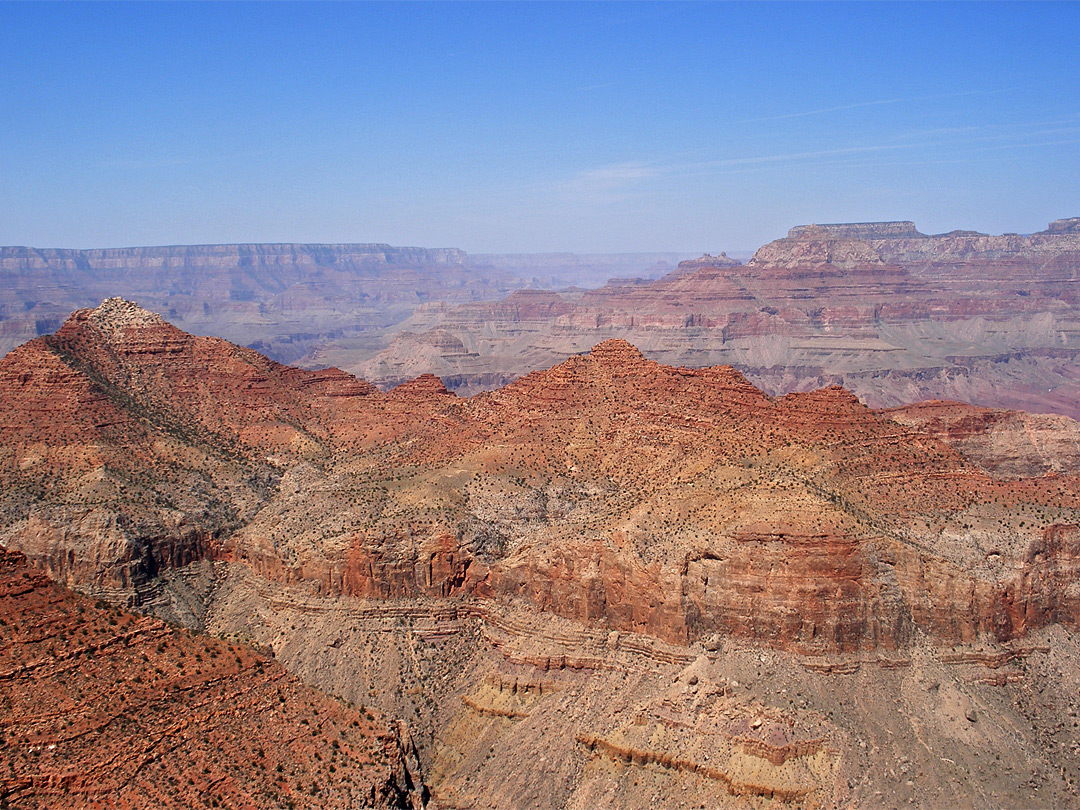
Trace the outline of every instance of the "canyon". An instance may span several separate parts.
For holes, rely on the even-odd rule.
[[[346,702],[377,711],[365,729],[381,741],[390,773],[411,755],[412,799],[432,807],[620,807],[1063,806],[1080,800],[1080,588],[1080,425],[1069,417],[940,401],[872,408],[840,385],[772,396],[731,365],[677,366],[650,359],[625,339],[609,338],[491,391],[462,398],[429,373],[384,390],[343,370],[293,368],[220,338],[193,336],[134,303],[112,297],[0,358],[0,544],[29,561],[34,590],[86,608],[65,586],[126,610],[118,622],[164,634],[162,619],[196,632],[203,649],[238,650],[245,679],[259,660]],[[927,239],[902,224],[793,236],[760,258],[789,292],[874,278],[915,296],[927,283],[902,267]],[[519,291],[497,307],[529,306],[537,318],[578,317],[583,298],[633,300],[641,287],[667,285],[672,298],[652,298],[663,330],[675,331],[683,299],[707,274],[730,302],[744,265],[708,256],[654,283],[609,285],[568,304],[561,294]],[[1055,233],[1028,238],[1033,259],[1045,240],[1060,278],[1038,281],[1041,297],[1067,300],[1070,268]],[[830,249],[824,269],[816,252],[822,237]],[[4,680],[0,700],[18,694]],[[226,680],[222,702],[239,688]]]
[[[468,254],[456,248],[397,247],[384,244],[309,244],[275,243],[112,248],[87,250],[0,246],[0,272],[5,282],[0,291],[0,354],[59,327],[70,312],[118,294],[164,314],[187,331],[226,337],[284,362],[292,362],[323,344],[345,340],[369,353],[379,350],[381,338],[426,301],[463,302],[504,298],[511,291],[526,287],[598,286],[612,276],[641,273],[644,267],[662,275],[684,257],[677,254],[535,254]]]
[[[386,390],[422,374],[435,374],[454,392],[466,395],[497,388],[612,337],[629,341],[659,363],[695,367],[730,363],[772,396],[840,384],[874,407],[891,407],[925,399],[957,400],[983,406],[1080,417],[1078,278],[1080,271],[1080,218],[1056,220],[1039,233],[991,235],[966,230],[926,236],[911,221],[800,226],[756,251],[744,264],[723,254],[690,259],[684,254],[469,254],[461,250],[394,247],[382,244],[251,244],[74,250],[0,247],[0,270],[8,283],[0,294],[0,353],[60,327],[69,312],[118,294],[163,314],[187,332],[225,337],[277,360],[306,368],[339,367]]]
[[[673,272],[658,280],[617,280],[592,291],[517,290],[500,301],[421,304],[374,355],[347,341],[327,341],[298,363],[338,365],[385,388],[424,372],[436,374],[463,395],[493,388],[613,337],[630,341],[657,362],[691,367],[731,363],[762,389],[775,395],[840,384],[878,408],[933,398],[1079,417],[1080,219],[1060,220],[1037,234],[993,236],[967,231],[925,236],[910,222],[803,226],[758,249],[745,265],[721,256],[682,262]]]

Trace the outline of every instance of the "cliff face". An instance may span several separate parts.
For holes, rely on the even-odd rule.
[[[67,584],[92,583],[100,587],[132,588],[153,577],[159,569],[207,555],[218,534],[249,519],[275,488],[283,458],[300,460],[325,454],[325,431],[319,424],[318,404],[367,395],[376,389],[338,370],[305,371],[276,364],[255,352],[215,338],[194,337],[173,327],[159,316],[119,299],[109,299],[96,309],[77,311],[55,335],[43,336],[8,354],[0,364],[0,387],[10,399],[0,413],[0,441],[5,459],[22,471],[0,498],[10,517],[17,516],[28,554],[54,577]],[[43,504],[33,495],[43,490],[66,489],[68,496]]]
[[[626,341],[611,340],[492,392],[464,399],[427,375],[382,393],[343,373],[293,370],[220,340],[192,337],[125,301],[108,301],[0,360],[0,539],[44,569],[90,592],[224,635],[251,638],[307,682],[407,720],[421,768],[440,805],[520,808],[671,805],[685,801],[748,809],[767,801],[823,807],[886,803],[1060,806],[1075,803],[1080,767],[1070,753],[1080,740],[1066,718],[1079,709],[1080,475],[1071,452],[1076,423],[946,403],[880,412],[838,387],[771,398],[728,365],[698,369],[659,365]],[[132,736],[103,737],[132,806],[190,800],[220,782],[242,799],[271,777],[260,807],[307,790],[312,802],[376,804],[389,794],[343,787],[353,762],[392,762],[397,742],[381,736],[386,759],[360,753],[351,721],[276,682],[306,730],[287,739],[298,765],[277,758],[276,723],[292,720],[264,689],[253,654],[214,640],[175,667],[170,632],[148,619],[113,614],[127,647],[110,641],[76,667],[91,679],[65,707],[86,705],[90,719],[117,716],[112,694],[129,707],[162,707],[185,762],[197,763],[211,744],[246,766],[244,783],[213,770],[194,786],[170,783],[170,760],[143,757],[164,737],[135,709]],[[62,765],[70,760],[114,789],[82,742],[19,709],[15,790],[53,797],[66,784],[78,800],[90,787]],[[0,633],[24,633],[2,653],[32,656],[12,664],[20,707],[52,687],[38,664],[78,634],[75,607],[35,642],[40,623],[0,624]],[[190,679],[210,700],[187,710],[165,686]],[[272,731],[255,746],[234,734],[236,711]],[[33,573],[31,593],[59,593]]]
[[[956,448],[967,458],[998,477],[1029,477],[1070,472],[1080,469],[1080,424],[1066,417],[987,409],[954,402],[928,401],[885,411],[894,420],[935,436]]]
[[[895,221],[887,222],[844,223],[798,226],[789,230],[788,239],[817,239],[823,236],[848,239],[879,239],[903,237],[908,238],[924,238],[924,234],[920,233],[912,221]]]
[[[1064,265],[1072,271],[1072,278],[1080,264],[1080,235],[1075,218],[1052,222],[1047,230],[1027,236],[1012,234],[994,236],[971,231],[954,231],[946,234],[928,235],[920,233],[912,222],[887,222],[799,226],[790,230],[787,238],[770,243],[759,249],[748,264],[752,266],[794,267],[803,265],[821,257],[805,255],[810,245],[826,242],[844,245],[847,250],[861,249],[864,254],[884,263],[916,266],[915,271],[924,274],[935,272],[956,275],[966,264],[1003,273],[1014,267],[1034,265],[1031,269],[1045,273],[1049,270],[1042,265],[1049,261]],[[1050,269],[1050,281],[1055,273]]]
[[[125,590],[133,600],[159,570],[202,557],[240,559],[271,580],[309,582],[322,593],[384,598],[461,596],[522,599],[543,611],[681,642],[719,631],[770,646],[818,653],[901,648],[921,629],[950,644],[990,633],[1005,642],[1047,622],[1080,623],[1073,607],[1046,592],[1057,579],[1034,570],[1029,549],[1077,521],[1076,430],[1071,420],[1047,421],[1028,462],[994,463],[1009,454],[1009,438],[1035,435],[1003,427],[1020,415],[990,414],[995,431],[872,411],[840,387],[771,399],[731,368],[687,369],[659,365],[618,339],[489,394],[462,401],[429,375],[382,394],[341,372],[307,372],[283,367],[219,340],[189,337],[152,314],[119,300],[76,313],[60,331],[12,354],[0,364],[0,436],[5,457],[4,536],[44,568],[70,582]],[[996,556],[990,569],[982,552],[960,540],[967,531]],[[928,567],[940,572],[947,586],[923,582]],[[1072,558],[1064,551],[1048,564],[1068,571]],[[1024,477],[1051,469],[1061,477]]]
[[[384,244],[260,244],[241,244],[115,248],[87,250],[46,249],[22,247],[0,247],[0,270],[22,274],[43,270],[111,272],[121,270],[142,270],[147,268],[180,269],[189,274],[240,267],[257,268],[290,268],[323,266],[366,267],[371,270],[384,265],[461,265],[466,256],[465,252],[454,248],[434,249],[411,247],[395,247]]]
[[[0,775],[0,796],[6,807],[90,808],[105,802],[111,807],[207,808],[220,806],[263,808],[346,806],[407,807],[414,797],[396,727],[367,711],[356,711],[301,684],[279,664],[242,645],[192,635],[155,620],[112,609],[56,585],[27,566],[23,556],[0,549],[0,702],[4,707],[3,771]]]
[[[893,406],[922,399],[946,399],[1080,417],[1080,284],[1080,241],[1069,219],[1035,235],[993,235],[964,232],[924,236],[909,222],[803,226],[759,249],[745,266],[709,257],[681,264],[675,272],[654,282],[612,282],[597,290],[545,294],[544,307],[510,307],[510,303],[422,305],[404,325],[410,336],[408,344],[392,342],[367,360],[325,344],[317,359],[338,364],[384,387],[411,374],[434,372],[460,393],[473,393],[558,362],[562,354],[582,352],[607,337],[627,339],[663,363],[701,367],[728,363],[741,369],[753,382],[774,395],[840,383],[874,406]]]
[[[1080,233],[1080,217],[1072,217],[1074,218],[1060,219],[1050,223],[1046,232],[1052,234],[1063,233]]]

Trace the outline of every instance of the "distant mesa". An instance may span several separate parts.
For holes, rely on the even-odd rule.
[[[954,272],[961,266],[976,263],[1059,262],[1063,256],[1075,263],[1080,246],[1073,237],[1080,233],[1080,217],[1053,221],[1047,230],[1026,236],[1016,234],[992,235],[972,230],[956,230],[940,234],[924,234],[910,221],[814,224],[800,226],[790,229],[787,237],[770,242],[757,250],[748,264],[755,267],[801,268],[827,265],[846,270],[879,264],[925,270],[933,266]]]
[[[681,261],[676,268],[669,276],[681,275],[708,268],[726,268],[742,266],[741,262],[728,256],[724,251],[716,256],[706,253],[699,258]]]
[[[877,222],[814,224],[799,226],[790,229],[787,237],[791,239],[813,239],[825,237],[836,237],[850,239],[919,238],[927,236],[919,231],[913,221],[887,221]]]
[[[355,349],[344,341],[316,356],[368,379],[384,390],[427,371],[438,375],[459,395],[489,390],[615,336],[632,342],[658,363],[692,367],[733,364],[757,385],[775,396],[840,382],[874,406],[893,406],[924,398],[964,400],[984,405],[1080,416],[1080,379],[1074,371],[1080,354],[1080,218],[1058,220],[1040,233],[987,235],[967,230],[925,235],[912,221],[809,224],[793,228],[787,236],[763,246],[742,266],[724,254],[688,258],[659,280],[614,280],[595,290],[517,291],[499,300],[424,305],[402,324],[401,339]]]
[[[233,243],[229,244],[151,246],[88,249],[37,248],[22,246],[0,246],[0,268],[30,269],[56,267],[72,270],[107,270],[137,266],[185,269],[193,267],[290,265],[297,264],[313,266],[355,263],[408,265],[415,264],[461,264],[467,256],[465,251],[455,248],[399,247],[381,243]]]
[[[1046,232],[1053,234],[1064,233],[1071,234],[1080,233],[1080,217],[1074,217],[1072,218],[1060,219],[1050,223]]]
[[[797,226],[788,231],[788,239],[809,239],[834,238],[872,240],[895,239],[929,239],[941,237],[976,237],[989,235],[975,230],[958,229],[943,234],[931,235],[920,232],[913,221],[884,221],[876,222],[813,224]],[[1052,221],[1042,234],[1073,234],[1080,233],[1080,216]],[[1004,234],[1008,236],[1017,236],[1017,234]]]

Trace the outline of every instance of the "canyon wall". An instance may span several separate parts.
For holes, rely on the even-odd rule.
[[[499,303],[423,304],[375,356],[354,352],[329,340],[302,362],[338,364],[384,387],[424,372],[436,373],[461,394],[492,388],[609,338],[627,339],[659,362],[700,367],[732,363],[773,395],[841,383],[875,406],[893,406],[923,399],[953,399],[988,406],[1079,416],[1080,286],[1080,240],[1069,220],[1037,234],[994,236],[969,232],[924,236],[909,222],[802,226],[758,250],[745,266],[708,256],[683,263],[672,273],[656,281],[616,281],[596,290],[535,294],[514,293]]]
[[[96,309],[78,312],[53,336],[39,338],[0,361],[0,446],[5,470],[3,538],[63,582],[126,592],[131,603],[162,570],[203,558],[243,561],[264,577],[360,598],[453,597],[522,600],[543,611],[683,643],[719,632],[771,647],[821,653],[902,648],[920,631],[951,644],[989,634],[1003,643],[1049,623],[1080,624],[1075,601],[1055,593],[1076,571],[1069,527],[1077,524],[1079,433],[1071,419],[1048,420],[1034,445],[1030,429],[1000,429],[1027,416],[981,410],[984,426],[964,428],[964,405],[876,413],[840,387],[772,399],[730,367],[694,369],[660,365],[616,339],[492,393],[461,400],[433,377],[422,377],[385,394],[343,372],[294,370],[217,339],[192,337],[136,306],[113,298]],[[974,532],[978,545],[958,543],[961,531]]]
[[[0,359],[0,543],[23,552],[37,571],[8,554],[14,587],[0,596],[7,655],[23,655],[0,680],[0,697],[17,709],[5,734],[18,742],[2,789],[36,807],[58,795],[84,807],[91,787],[66,761],[131,804],[201,802],[215,789],[255,806],[423,801],[429,787],[434,806],[629,808],[688,803],[744,810],[770,802],[798,808],[873,805],[1060,807],[1075,803],[1080,613],[1080,430],[1072,420],[940,402],[875,411],[842,387],[771,397],[730,366],[691,368],[658,364],[626,341],[610,340],[488,393],[462,399],[429,374],[383,392],[343,371],[294,369],[217,338],[194,337],[129,302],[112,298]],[[221,636],[197,640],[148,618],[105,608],[45,581],[41,570],[88,593]],[[258,646],[307,683],[401,721],[392,723],[309,692],[237,638]],[[77,661],[79,695],[62,694],[57,662]],[[38,692],[59,707],[42,721],[23,709]],[[204,761],[213,744],[216,757],[245,763],[231,779]],[[105,775],[83,740],[118,755]],[[266,736],[238,736],[237,721],[255,716]],[[74,722],[95,725],[94,738],[63,727],[64,706]],[[66,657],[89,632],[94,656]],[[111,726],[115,698],[131,721]],[[183,702],[189,688],[207,698],[194,708]],[[172,755],[158,754],[158,739],[177,742]],[[172,767],[197,769],[187,786]]]

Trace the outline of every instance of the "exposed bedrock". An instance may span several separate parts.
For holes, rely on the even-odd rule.
[[[516,292],[499,302],[421,304],[396,338],[354,353],[329,341],[314,360],[337,363],[384,388],[425,372],[437,374],[453,389],[468,394],[491,388],[611,337],[629,340],[651,358],[670,365],[703,366],[730,364],[742,369],[757,384],[776,395],[838,382],[876,406],[892,406],[932,398],[1080,417],[1080,381],[1075,368],[1080,341],[1080,239],[1072,220],[1062,220],[1040,233],[991,235],[965,231],[925,236],[911,222],[800,226],[786,237],[762,246],[744,266],[706,255],[655,281],[614,280],[600,289],[556,292]]]
[[[984,636],[1007,642],[1054,623],[1080,629],[1080,532],[1075,525],[1053,524],[1027,548],[1023,560],[1009,576],[988,580],[907,544],[881,539],[872,542],[841,535],[792,535],[776,529],[743,533],[723,552],[692,555],[680,566],[646,565],[618,539],[566,545],[485,564],[452,536],[444,535],[420,547],[415,557],[402,557],[383,547],[354,545],[343,563],[284,567],[277,558],[247,558],[240,549],[235,555],[261,576],[287,584],[316,585],[320,594],[371,599],[467,597],[525,602],[540,611],[624,631],[649,634],[673,643],[688,643],[718,632],[770,647],[813,654],[903,649],[918,631],[942,645],[971,643]]]
[[[519,602],[575,620],[685,643],[719,632],[770,647],[818,654],[903,649],[919,632],[945,645],[989,636],[1003,642],[1055,623],[1078,627],[1076,533],[1080,504],[1075,423],[944,403],[876,413],[840,387],[770,398],[730,367],[678,368],[652,362],[627,341],[611,340],[491,393],[463,400],[428,374],[383,393],[343,372],[293,370],[221,340],[191,337],[126,301],[110,300],[95,310],[76,313],[55,336],[39,338],[0,362],[1,537],[61,581],[140,603],[155,598],[153,582],[160,573],[203,559],[240,561],[269,580],[358,599],[436,598]]]
[[[278,663],[242,644],[192,635],[154,619],[109,608],[59,586],[27,566],[24,556],[0,548],[0,704],[3,708],[0,803],[9,808],[209,808],[221,805],[266,810],[331,806],[395,808],[422,807],[421,787],[409,771],[407,741],[391,721],[367,711],[359,712],[299,682]]]

